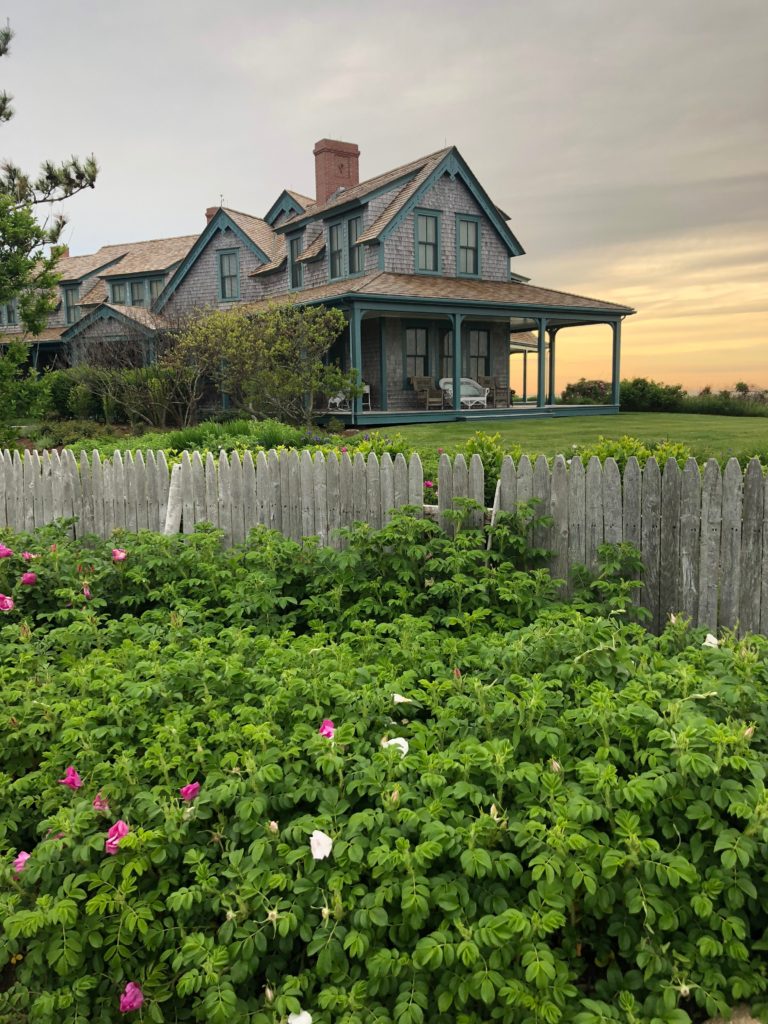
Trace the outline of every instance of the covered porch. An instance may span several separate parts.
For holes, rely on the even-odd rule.
[[[426,302],[382,301],[370,298],[339,303],[346,315],[348,326],[331,355],[345,369],[355,369],[364,393],[317,407],[318,414],[336,418],[351,426],[376,426],[431,421],[483,420],[614,414],[619,410],[621,323],[625,313],[573,311],[538,308],[521,309],[510,306]],[[555,385],[558,337],[565,328],[604,324],[611,357],[611,402],[604,405],[558,405]],[[466,401],[468,381],[478,382],[480,388],[478,401]]]

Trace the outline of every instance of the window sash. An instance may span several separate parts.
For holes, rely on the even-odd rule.
[[[219,258],[220,284],[220,295],[221,299],[235,299],[239,298],[239,263],[237,253],[220,253]]]
[[[471,378],[475,379],[479,376],[489,376],[490,338],[489,330],[470,330],[468,341],[468,371]]]
[[[9,326],[17,325],[18,321],[17,312],[17,303],[15,299],[6,305],[5,310],[6,324]]]
[[[342,224],[336,224],[331,226],[329,230],[330,278],[337,278],[342,276],[343,270],[342,264],[343,260]]]
[[[126,296],[126,286],[125,282],[113,282],[111,286],[113,303],[120,304],[125,304]]]
[[[296,262],[301,252],[301,238],[291,238],[289,245],[290,259],[290,280],[291,288],[298,288],[302,287],[303,281],[303,264]]]
[[[76,318],[76,309],[78,297],[78,288],[65,288],[64,293],[65,319],[67,324],[74,323]]]
[[[145,302],[145,284],[143,280],[137,282],[135,281],[130,283],[131,306],[144,306]]]
[[[153,303],[159,296],[163,288],[163,279],[154,279],[150,281],[150,301]]]
[[[426,328],[406,328],[406,378],[428,376],[428,332]]]
[[[441,344],[441,365],[440,378],[453,378],[453,365],[454,361],[453,354],[453,331],[447,331],[442,335]]]
[[[437,215],[425,214],[417,214],[417,269],[421,271],[438,271],[438,240]]]
[[[468,220],[459,220],[459,273],[476,276],[478,272],[479,230],[477,222]]]
[[[362,269],[362,255],[361,246],[357,244],[357,240],[361,233],[362,229],[362,218],[358,216],[350,219],[347,224],[349,272],[351,274],[361,273]]]

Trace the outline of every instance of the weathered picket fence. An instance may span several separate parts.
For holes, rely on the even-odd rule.
[[[112,459],[65,452],[0,453],[0,527],[26,531],[61,518],[75,518],[74,534],[108,537],[114,529],[191,532],[197,523],[208,521],[223,530],[226,544],[239,544],[253,526],[266,525],[295,540],[317,535],[321,544],[339,545],[337,530],[358,520],[382,527],[393,508],[414,504],[450,530],[447,513],[457,498],[468,497],[484,505],[484,475],[480,457],[439,458],[436,505],[431,505],[419,457],[329,454],[290,451],[240,455],[185,453],[171,471],[163,453],[115,454]],[[622,475],[615,461],[554,459],[551,465],[541,456],[533,465],[525,455],[516,466],[509,457],[503,461],[490,518],[531,498],[539,499],[539,512],[551,516],[551,525],[536,527],[533,542],[550,550],[552,574],[567,580],[574,564],[596,567],[598,547],[604,542],[630,541],[640,550],[645,569],[640,601],[651,613],[650,627],[658,630],[670,613],[681,612],[699,625],[768,633],[768,484],[756,459],[744,473],[734,459],[722,470],[713,459],[701,471],[693,459],[682,470],[672,459],[662,468],[652,459],[643,468],[631,457]],[[480,509],[470,517],[478,525],[484,516]]]

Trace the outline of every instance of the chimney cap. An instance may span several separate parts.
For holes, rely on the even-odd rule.
[[[357,144],[328,138],[324,138],[315,143],[313,154],[315,155],[327,151],[337,152],[357,156],[361,154]]]

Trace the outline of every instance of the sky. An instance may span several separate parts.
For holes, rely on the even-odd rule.
[[[62,204],[69,220],[64,238],[74,256],[104,244],[194,233],[204,228],[204,210],[220,203],[263,217],[284,186],[314,194],[313,144],[325,136],[358,143],[363,179],[448,145],[456,145],[492,198],[510,217],[510,226],[526,251],[511,267],[540,285],[627,304],[638,310],[622,327],[622,374],[682,384],[689,389],[732,387],[737,380],[768,389],[768,4],[763,0],[570,0],[294,0],[290,5],[259,0],[131,0],[129,5],[93,0],[7,0],[3,10],[15,33],[11,54],[0,63],[0,88],[14,95],[15,118],[1,127],[1,154],[31,171],[44,159],[95,153],[101,169],[95,188]],[[610,376],[610,329],[568,329],[558,336],[557,388],[575,379]]]

